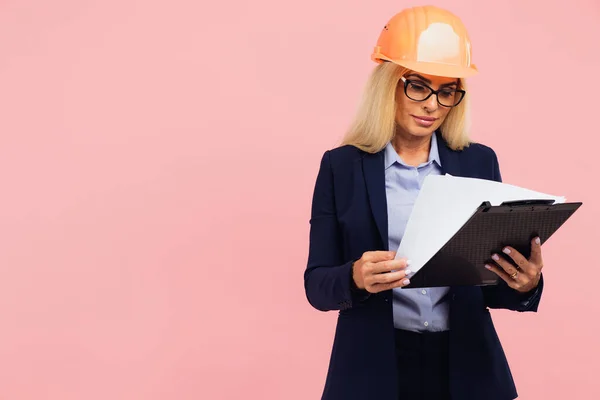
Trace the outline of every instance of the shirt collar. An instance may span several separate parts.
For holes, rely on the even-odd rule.
[[[385,147],[384,160],[385,169],[387,169],[395,163],[397,162],[402,165],[408,166],[401,158],[396,151],[390,141]],[[441,167],[441,163],[439,155],[438,146],[438,142],[436,133],[434,132],[431,136],[431,144],[429,156],[428,161],[425,165],[435,162],[439,166]]]

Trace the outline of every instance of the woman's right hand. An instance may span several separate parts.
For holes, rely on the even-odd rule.
[[[383,291],[408,285],[410,282],[406,276],[411,272],[407,268],[409,262],[405,259],[394,260],[396,253],[388,251],[368,251],[363,254],[362,257],[353,264],[352,274],[355,284],[359,289],[363,289],[371,293],[377,293]]]

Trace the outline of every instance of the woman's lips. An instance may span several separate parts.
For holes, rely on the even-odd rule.
[[[411,115],[417,123],[419,125],[424,127],[428,127],[432,126],[437,119],[437,118],[432,117],[428,117]]]

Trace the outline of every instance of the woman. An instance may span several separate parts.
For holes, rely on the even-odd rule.
[[[324,152],[313,195],[308,265],[304,275],[307,299],[318,311],[340,310],[323,398],[329,400],[373,399],[378,400],[416,399],[505,400],[517,398],[517,394],[509,367],[490,316],[489,308],[500,308],[518,311],[537,311],[543,286],[541,247],[537,238],[532,241],[532,256],[527,259],[508,246],[501,255],[494,254],[495,265],[487,266],[502,278],[499,285],[488,287],[453,287],[422,289],[401,289],[408,284],[408,260],[395,256],[414,202],[424,178],[430,174],[445,174],[501,181],[497,156],[491,148],[470,142],[467,133],[468,94],[464,79],[478,72],[471,62],[471,46],[466,30],[459,19],[447,11],[434,7],[414,7],[396,14],[383,29],[371,58],[378,63],[368,83],[361,108],[341,147]],[[507,261],[510,257],[519,265],[518,270]]]

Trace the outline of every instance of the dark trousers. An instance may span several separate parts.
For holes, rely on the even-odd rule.
[[[396,329],[396,353],[398,365],[399,400],[450,400],[449,385],[449,346],[448,342],[449,336],[448,332],[418,333]]]

